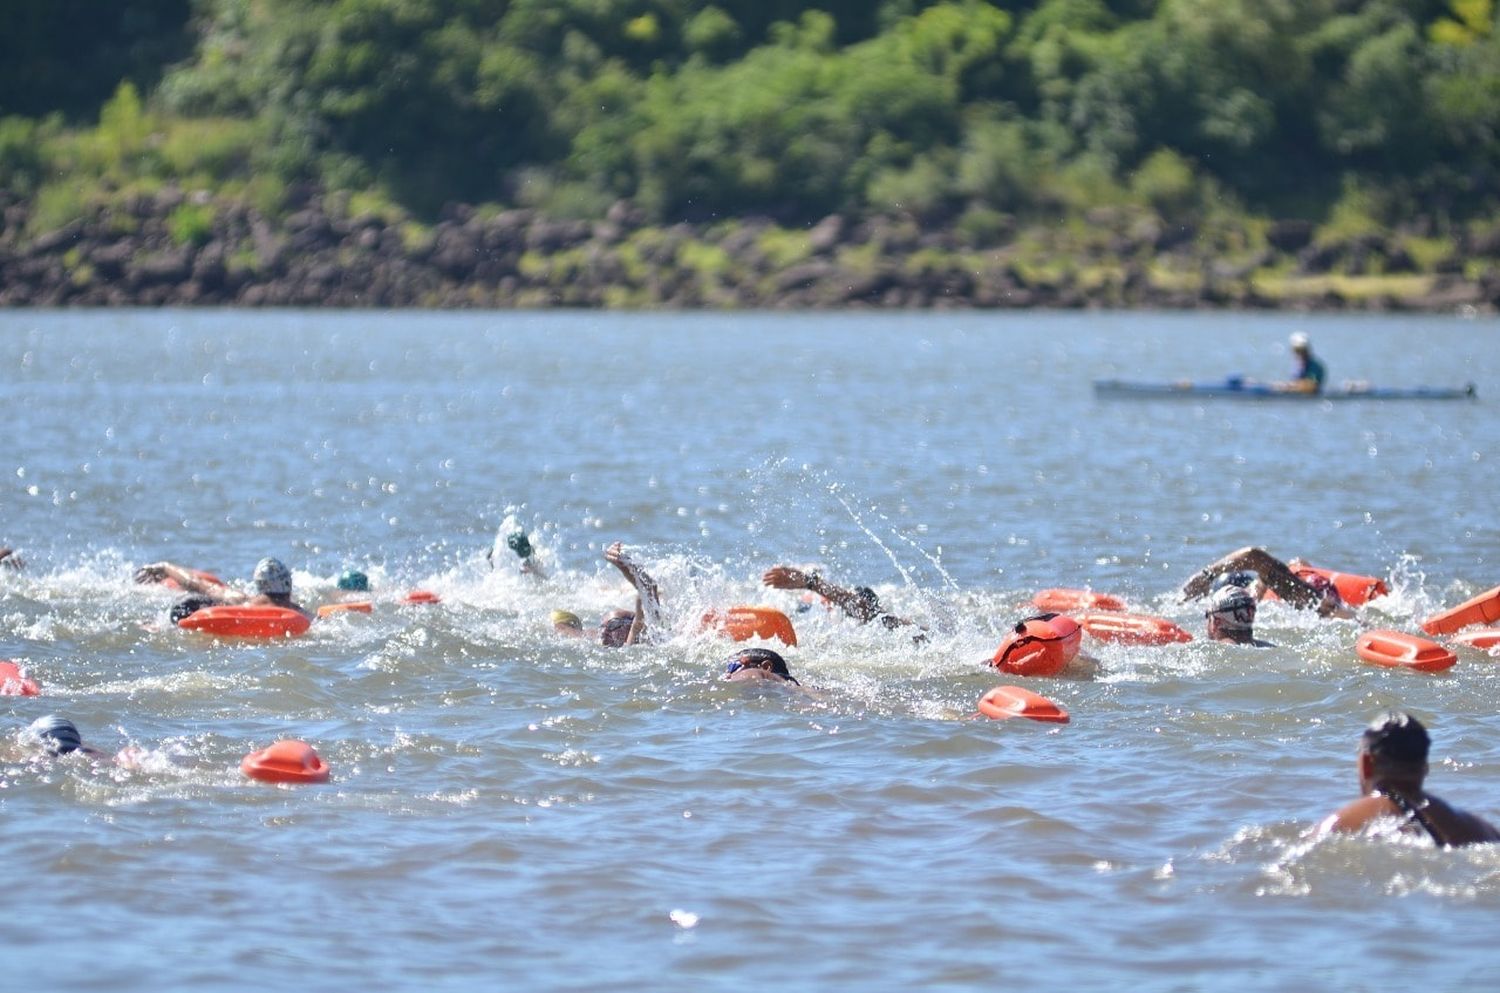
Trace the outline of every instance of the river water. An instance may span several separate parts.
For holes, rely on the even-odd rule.
[[[1351,646],[1365,627],[1398,627],[1500,582],[1500,545],[1491,502],[1500,486],[1500,321],[1445,318],[1204,314],[712,314],[0,312],[0,542],[20,548],[28,568],[0,574],[0,656],[22,661],[45,695],[0,698],[0,938],[9,987],[163,991],[264,989],[660,991],[990,989],[1027,982],[1095,989],[1478,989],[1499,978],[1500,850],[1444,852],[1412,840],[1306,839],[1308,827],[1353,795],[1357,733],[1383,707],[1404,706],[1430,724],[1434,790],[1486,816],[1500,817],[1500,661],[1468,648],[1448,674],[1428,676],[1361,665]],[[1093,585],[1202,634],[1202,616],[1172,592],[1205,562],[1252,542],[1331,567],[1386,577],[1394,593],[1351,620],[1320,621],[1272,603],[1256,630],[1281,648],[1086,646],[1097,668],[1076,678],[1000,679],[982,665],[1036,588]],[[224,642],[162,626],[170,593],[130,582],[138,564],[167,558],[243,581],[263,554],[286,560],[305,604],[332,601],[339,570],[360,566],[377,584],[375,612],[322,621],[298,640]],[[1287,333],[1303,328],[1337,380],[1479,387],[1477,403],[1096,401],[1092,378],[1284,377]],[[793,612],[800,644],[785,655],[811,693],[749,688],[716,680],[727,644],[698,629],[704,609],[765,602]],[[618,538],[661,583],[668,627],[662,643],[617,652],[554,635],[547,614],[559,606],[596,620],[632,597],[601,551]],[[930,627],[928,644],[854,625],[757,582],[775,562],[815,563],[830,580],[873,585],[894,609]],[[98,748],[145,750],[135,767],[35,758],[16,732],[47,711],[67,714]],[[284,736],[308,740],[333,769],[324,786],[270,786],[242,777],[240,756]],[[1022,681],[1070,710],[1069,726],[967,719],[986,688]],[[503,546],[492,570],[483,552],[512,526],[527,529],[550,578],[523,576]],[[401,606],[399,596],[419,586],[441,594],[441,605]]]

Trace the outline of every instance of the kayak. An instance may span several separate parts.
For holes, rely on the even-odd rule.
[[[1123,399],[1147,399],[1166,398],[1189,399],[1212,398],[1298,400],[1460,400],[1476,398],[1476,389],[1472,383],[1460,388],[1431,387],[1383,388],[1355,383],[1314,393],[1289,392],[1276,389],[1272,384],[1244,380],[1236,376],[1217,382],[1156,382],[1113,380],[1095,380],[1093,384],[1095,395],[1102,398]]]

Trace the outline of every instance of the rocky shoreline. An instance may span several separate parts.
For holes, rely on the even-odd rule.
[[[0,191],[0,307],[200,306],[387,308],[1133,308],[1251,308],[1486,313],[1500,310],[1500,233],[1470,239],[1420,266],[1396,236],[1316,242],[1312,225],[1291,220],[1270,226],[1259,249],[1215,242],[1209,233],[1126,210],[1096,210],[1082,227],[993,230],[981,246],[951,230],[923,231],[909,219],[828,217],[809,229],[785,228],[761,217],[652,228],[629,204],[618,203],[601,222],[556,220],[528,210],[488,211],[457,205],[431,226],[349,211],[348,196],[305,191],[293,210],[275,221],[244,205],[171,189],[126,197],[48,232],[35,234],[30,204]]]

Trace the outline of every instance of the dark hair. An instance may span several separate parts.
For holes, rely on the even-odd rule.
[[[182,598],[171,606],[169,610],[169,619],[174,624],[178,624],[182,620],[199,610],[209,607],[220,605],[221,601],[211,596],[200,594],[191,594]]]
[[[745,668],[758,668],[765,669],[794,683],[798,682],[791,674],[785,661],[777,652],[763,648],[746,648],[737,652],[726,661],[726,676]]]
[[[1420,770],[1427,764],[1430,740],[1425,728],[1417,719],[1401,711],[1392,711],[1376,719],[1362,734],[1360,749],[1374,758],[1377,765]]]

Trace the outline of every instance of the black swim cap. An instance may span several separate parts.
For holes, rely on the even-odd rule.
[[[62,755],[76,750],[82,746],[80,733],[72,722],[57,715],[49,715],[36,719],[27,730],[36,738],[54,755]]]
[[[1362,735],[1361,749],[1369,754],[1380,764],[1414,767],[1421,767],[1427,763],[1430,744],[1430,739],[1423,725],[1415,718],[1401,711],[1392,711],[1376,719]]]
[[[746,648],[737,652],[726,661],[725,674],[730,675],[745,668],[758,668],[765,669],[792,682],[798,682],[791,674],[785,660],[777,652],[763,648]]]

